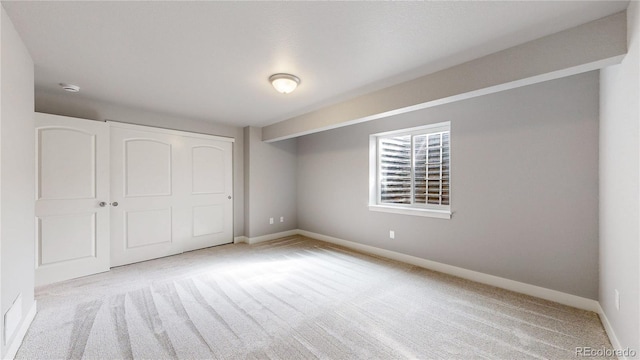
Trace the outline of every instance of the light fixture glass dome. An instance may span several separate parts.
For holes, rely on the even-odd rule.
[[[294,75],[282,73],[278,73],[273,75],[269,77],[269,80],[277,91],[281,93],[286,94],[290,93],[295,90],[299,83],[300,83],[300,79]]]

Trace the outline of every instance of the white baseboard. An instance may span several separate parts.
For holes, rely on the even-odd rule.
[[[277,239],[290,236],[297,235],[300,233],[298,229],[293,229],[295,230],[290,230],[277,233],[269,234],[261,236],[255,237],[248,237],[250,238],[244,237],[247,240],[245,241],[249,244],[254,244],[258,243]]]
[[[437,262],[367,245],[311,232],[303,230],[298,230],[298,234],[311,238],[339,245],[362,252],[379,256],[459,277],[481,283],[524,294],[582,309],[598,313],[600,308],[599,303],[595,300],[589,299],[566,293],[508,279]]]
[[[17,331],[13,340],[7,349],[4,359],[10,360],[14,359],[31,324],[34,319],[37,312],[37,303],[35,300],[32,306],[23,321],[21,326]]]
[[[238,237],[234,237],[234,244],[243,243],[248,243],[249,241],[249,239],[245,236],[236,236]]]
[[[622,349],[622,347],[603,309],[598,302],[598,310],[596,311],[598,314],[605,330],[607,334],[614,349]],[[623,360],[628,359],[625,357],[619,357],[618,360]]]

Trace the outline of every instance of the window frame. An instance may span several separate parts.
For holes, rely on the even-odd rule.
[[[451,209],[451,190],[452,186],[451,179],[451,154],[452,150],[451,127],[451,121],[444,122],[372,134],[369,139],[370,147],[369,186],[369,202],[368,206],[370,211],[375,211],[399,214],[431,217],[445,219],[450,219],[452,214]],[[380,181],[381,163],[380,159],[381,153],[379,144],[382,139],[390,137],[395,137],[407,135],[411,136],[411,171],[410,175],[411,181],[411,201],[414,202],[413,195],[415,190],[414,180],[415,163],[414,138],[417,135],[429,135],[444,132],[449,132],[449,205],[417,204],[389,204],[381,202],[381,183]]]

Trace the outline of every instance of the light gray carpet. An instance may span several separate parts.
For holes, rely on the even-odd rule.
[[[113,269],[109,272],[36,289],[39,311],[16,359],[130,359],[208,359],[212,358],[287,359],[385,359],[408,358],[455,359],[485,358],[490,359],[575,359],[575,347],[612,348],[596,314],[388,260],[365,255],[329,244],[297,236],[255,245],[226,245]]]

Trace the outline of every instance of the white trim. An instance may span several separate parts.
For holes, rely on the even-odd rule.
[[[421,216],[428,217],[444,219],[451,219],[451,211],[444,210],[424,209],[414,208],[396,207],[392,206],[376,205],[370,204],[368,207],[370,211],[384,212],[391,213],[407,215]]]
[[[286,237],[300,234],[300,230],[296,229],[292,230],[290,230],[282,232],[264,235],[262,236],[246,238],[248,239],[247,243],[250,244],[254,244]]]
[[[200,133],[193,132],[182,130],[171,129],[163,128],[152,126],[141,125],[122,122],[114,120],[106,120],[105,122],[111,127],[115,127],[133,130],[153,132],[157,133],[181,136],[213,140],[229,142],[235,142],[235,138],[215,135]]]
[[[235,244],[242,243],[249,243],[249,239],[245,236],[235,236],[234,239],[233,243]]]
[[[445,132],[450,131],[451,125],[450,121],[441,122],[432,124],[421,125],[414,127],[400,129],[371,134],[370,137],[388,137],[394,135],[420,135],[426,132],[430,134],[433,133]]]
[[[613,349],[623,349],[614,331],[614,330],[609,321],[604,310],[598,302],[597,307],[597,311],[596,311],[599,316],[605,330],[609,338],[612,345]],[[622,360],[628,359],[623,356],[617,359]]]
[[[478,272],[421,258],[354,242],[303,230],[298,230],[298,234],[308,237],[342,246],[359,251],[414,265],[428,269],[452,275],[477,282],[524,294],[532,296],[597,313],[600,307],[597,301],[566,293],[512,280]]]
[[[23,321],[22,324],[16,333],[13,340],[7,349],[7,351],[3,359],[8,360],[13,360],[15,357],[25,337],[28,330],[36,315],[37,311],[37,301],[35,301]]]

